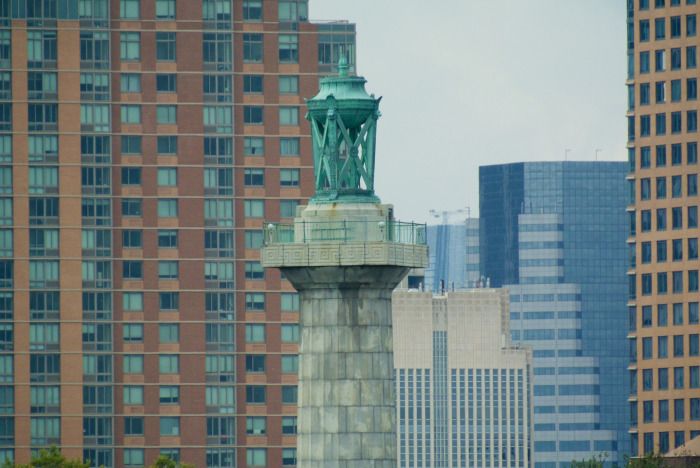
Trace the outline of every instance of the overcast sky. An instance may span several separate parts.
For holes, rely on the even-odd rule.
[[[568,147],[570,160],[594,160],[596,149],[600,149],[599,160],[626,159],[626,96],[625,1],[615,0],[310,0],[311,19],[346,19],[357,24],[357,49],[358,73],[368,79],[367,91],[383,96],[378,132],[376,190],[383,202],[394,204],[399,219],[433,222],[429,210],[454,210],[469,206],[475,216],[478,212],[478,169],[479,165],[540,160],[562,160]]]

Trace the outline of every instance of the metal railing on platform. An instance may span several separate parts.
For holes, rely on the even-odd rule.
[[[341,220],[337,221],[320,222],[300,221],[294,224],[270,223],[263,228],[265,245],[300,243],[331,242],[384,242],[406,244],[426,245],[427,241],[426,230],[426,224],[407,222],[402,222],[394,220],[368,221]]]

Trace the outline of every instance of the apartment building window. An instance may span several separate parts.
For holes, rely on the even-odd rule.
[[[251,218],[263,218],[265,214],[264,204],[264,200],[244,200],[244,216]]]
[[[262,0],[243,0],[243,20],[247,22],[257,22],[262,21],[263,14],[262,5]]]
[[[228,75],[203,75],[203,86],[204,100],[208,102],[231,102],[232,100],[233,89],[232,82],[232,76]]]
[[[156,120],[158,124],[176,124],[177,120],[177,107],[174,105],[156,105]]]
[[[120,91],[124,93],[140,93],[142,88],[141,87],[141,75],[137,73],[122,73],[120,76]]]
[[[232,69],[232,39],[231,34],[225,33],[203,33],[203,58],[205,70],[228,71]]]
[[[279,84],[279,94],[298,94],[299,90],[299,76],[280,76],[278,86]]]
[[[31,30],[27,32],[27,49],[28,67],[33,68],[54,67],[57,59],[57,36],[56,31],[43,31]]]
[[[671,49],[671,70],[680,70],[682,65],[682,58],[681,49],[679,48],[675,48]]]
[[[175,230],[158,230],[157,236],[159,248],[177,248],[178,244],[178,232]]]
[[[122,154],[133,155],[138,155],[142,153],[142,136],[126,135],[122,135],[120,141]]]
[[[246,355],[245,360],[245,366],[246,372],[257,373],[261,373],[265,372],[265,355]]]
[[[156,92],[170,92],[174,93],[177,89],[176,82],[177,84],[177,76],[174,74],[156,74]]]
[[[204,168],[204,186],[206,194],[229,195],[233,194],[233,170],[230,168]]]
[[[280,0],[278,6],[278,15],[279,21],[288,21],[293,22],[302,21],[306,21],[308,17],[308,0]]]
[[[283,106],[279,108],[279,117],[280,125],[291,126],[295,126],[299,125],[299,107],[294,107]]]
[[[121,123],[128,124],[141,124],[141,105],[121,105],[120,109]]]
[[[299,187],[299,169],[280,169],[280,186],[285,187]]]
[[[281,371],[284,373],[288,373],[297,374],[298,370],[298,356],[294,355],[282,355],[281,358]]]
[[[45,446],[54,445],[60,443],[60,417],[30,417],[30,444],[36,446]]]
[[[120,19],[140,19],[140,0],[120,0]]]
[[[125,448],[123,451],[124,466],[129,467],[143,467],[145,462],[144,449],[132,448]],[[141,425],[143,425],[143,418],[130,417],[124,419],[140,420]],[[143,434],[143,428],[140,432],[132,432],[127,434],[131,436]],[[134,431],[134,425],[135,421],[130,423],[129,430]],[[126,420],[125,423],[125,435],[127,435],[126,429]]]
[[[36,386],[32,385],[30,388],[30,412],[35,414],[40,413],[58,413],[60,410],[60,386]],[[9,397],[13,399],[13,395],[11,393]],[[4,389],[8,387],[1,387]]]
[[[654,20],[655,32],[655,40],[661,40],[665,39],[666,33],[666,18],[657,18]]]
[[[157,182],[158,186],[169,187],[173,187],[177,185],[177,168],[158,168],[157,175]]]
[[[144,405],[144,387],[135,385],[125,385],[123,388],[123,403],[126,405]]]
[[[262,467],[267,466],[267,454],[266,449],[262,448],[247,448],[246,451],[246,463],[248,467]]]
[[[640,116],[640,136],[644,137],[649,136],[650,136],[651,132],[651,123],[650,116],[648,115],[644,115]]]
[[[29,167],[29,194],[42,194],[57,193],[58,189],[58,167],[43,166],[38,167]]]
[[[299,343],[299,328],[297,324],[281,324],[281,339],[283,343]]]
[[[179,309],[179,292],[160,292],[159,295],[159,309],[165,311],[175,311]]]
[[[159,389],[159,402],[161,405],[166,404],[179,404],[180,400],[180,390],[178,386],[161,386]]]
[[[0,130],[7,131],[12,131],[12,104],[8,103],[0,103]]]
[[[666,133],[666,114],[664,113],[658,113],[655,117],[655,127],[656,135],[658,136],[667,134]]]
[[[158,278],[167,280],[176,279],[178,278],[178,261],[174,260],[162,260],[158,262]]]
[[[208,226],[213,226],[228,227],[233,226],[233,200],[211,199],[205,199],[204,206],[205,224]]]
[[[658,72],[662,72],[666,70],[666,51],[662,49],[663,50],[656,50],[654,54],[655,58],[655,71]]]
[[[296,466],[297,462],[296,452],[296,448],[282,448],[282,466]]]
[[[686,36],[689,37],[695,37],[697,34],[697,18],[695,14],[691,14],[686,16]]]
[[[265,386],[259,385],[246,385],[246,403],[251,404],[264,404],[266,400],[266,390]]]
[[[233,159],[233,140],[229,137],[204,137],[204,150],[205,162],[216,164],[231,164]]]
[[[176,436],[180,435],[180,417],[175,417],[170,416],[166,417],[160,417],[160,436]]]
[[[123,278],[130,280],[138,280],[143,279],[143,262],[139,260],[123,260]]]
[[[246,249],[258,249],[262,248],[263,240],[262,231],[245,231],[244,236],[244,244]]]
[[[123,372],[126,374],[142,374],[144,367],[144,355],[123,355]]]
[[[179,324],[159,324],[159,339],[160,343],[175,343],[179,342]]]
[[[284,138],[280,138],[280,156],[300,156],[300,142],[299,138],[294,137],[290,138],[286,137]]]
[[[656,349],[656,354],[659,359],[666,359],[668,356],[668,336],[659,336],[656,341],[657,351]]]
[[[174,20],[176,17],[176,0],[156,0],[156,20]]]
[[[672,112],[671,115],[671,132],[672,134],[676,134],[681,133],[682,129],[682,113],[680,112]]]
[[[163,155],[176,155],[178,151],[178,137],[174,135],[169,135],[165,136],[157,136],[156,147],[157,153]]]
[[[672,16],[670,19],[670,37],[673,38],[677,38],[681,37],[681,17],[679,16]]]
[[[250,416],[246,418],[246,434],[251,435],[266,435],[266,418],[263,416]]]
[[[697,67],[697,46],[690,46],[686,48],[686,68],[693,69]]]
[[[141,217],[143,213],[142,206],[142,199],[138,198],[129,198],[125,199],[122,199],[121,207],[123,216],[132,217]]]
[[[265,311],[265,294],[260,292],[256,292],[254,293],[245,293],[245,306],[247,311]]]
[[[120,35],[120,56],[121,60],[130,61],[136,61],[140,60],[140,52],[141,38],[139,32],[122,32]]]
[[[640,74],[646,74],[650,72],[650,55],[648,51],[643,51],[645,52],[640,52],[639,57],[640,66],[639,64],[640,71]]]
[[[687,132],[697,132],[698,128],[698,115],[696,110],[686,111],[686,122]]]
[[[244,75],[243,79],[244,85],[244,93],[258,94],[263,92],[263,75]]]
[[[210,21],[229,22],[231,19],[231,0],[203,0],[202,4],[203,18],[206,21]]]
[[[123,310],[126,311],[143,311],[143,293],[139,292],[125,292],[122,294]]]
[[[142,181],[142,169],[139,167],[122,167],[121,172],[121,180],[123,185],[141,185]]]
[[[178,217],[178,206],[177,199],[162,199],[158,201],[157,207],[158,217]]]
[[[247,343],[261,343],[265,342],[265,336],[266,336],[264,324],[246,324],[245,329],[245,338]]]
[[[684,387],[684,368],[682,367],[676,367],[673,369],[674,379],[674,389],[683,389]]]
[[[128,323],[123,325],[123,338],[124,342],[131,343],[138,343],[143,342],[144,332],[144,328],[143,324],[137,323]]]
[[[263,59],[263,35],[255,33],[243,33],[243,58],[245,62],[261,63]]]
[[[232,109],[228,106],[204,106],[203,111],[203,123],[206,131],[218,133],[231,133],[232,129]]]
[[[297,386],[284,386],[284,384],[281,388],[281,399],[283,404],[296,404],[298,399],[298,390]]]
[[[80,36],[80,53],[81,67],[97,69],[104,69],[109,67],[110,59],[109,33],[100,31],[81,31]]]
[[[264,169],[250,168],[244,169],[244,184],[247,186],[264,186]]]
[[[254,261],[250,261],[245,263],[245,278],[251,280],[259,280],[264,279],[264,270],[259,262]]]
[[[11,31],[7,29],[0,31],[0,66],[3,68],[11,68]]]
[[[156,60],[163,61],[176,61],[176,32],[156,32]]]
[[[244,123],[250,125],[263,125],[264,112],[262,106],[244,106]]]
[[[299,200],[280,200],[280,218],[292,218],[296,216],[296,211],[299,204]]]
[[[298,51],[298,35],[294,34],[280,34],[278,39],[279,49],[279,59],[280,63],[298,63],[299,54]]]
[[[244,156],[260,156],[264,155],[264,138],[260,137],[244,137]]]
[[[28,97],[31,99],[57,99],[57,74],[54,72],[28,72]],[[81,92],[91,91],[88,86],[92,89],[93,81],[87,82],[88,77],[93,78],[96,74],[91,74],[81,73],[80,78]],[[101,84],[103,85],[109,82],[108,75],[102,74],[98,74],[101,78]],[[8,72],[7,77],[7,91],[10,92],[9,81],[10,76]],[[8,94],[7,99],[11,98]]]
[[[30,131],[53,131],[57,130],[58,120],[58,104],[28,104],[28,127]]]
[[[159,370],[160,374],[177,374],[179,371],[179,355],[159,355]]]

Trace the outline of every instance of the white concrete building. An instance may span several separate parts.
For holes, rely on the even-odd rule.
[[[444,467],[517,467],[528,468],[532,465],[531,354],[528,349],[511,346],[508,327],[509,301],[507,289],[474,289],[434,297],[432,293],[412,290],[395,290],[393,297],[394,364],[396,375],[397,418],[397,458],[399,468]]]

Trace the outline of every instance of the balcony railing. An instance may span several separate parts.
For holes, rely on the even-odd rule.
[[[426,245],[427,241],[425,224],[402,222],[393,220],[371,221],[364,221],[343,220],[339,221],[317,222],[301,221],[294,224],[270,223],[264,226],[264,245],[300,243],[335,242],[349,243],[358,242],[381,242],[405,244]]]

